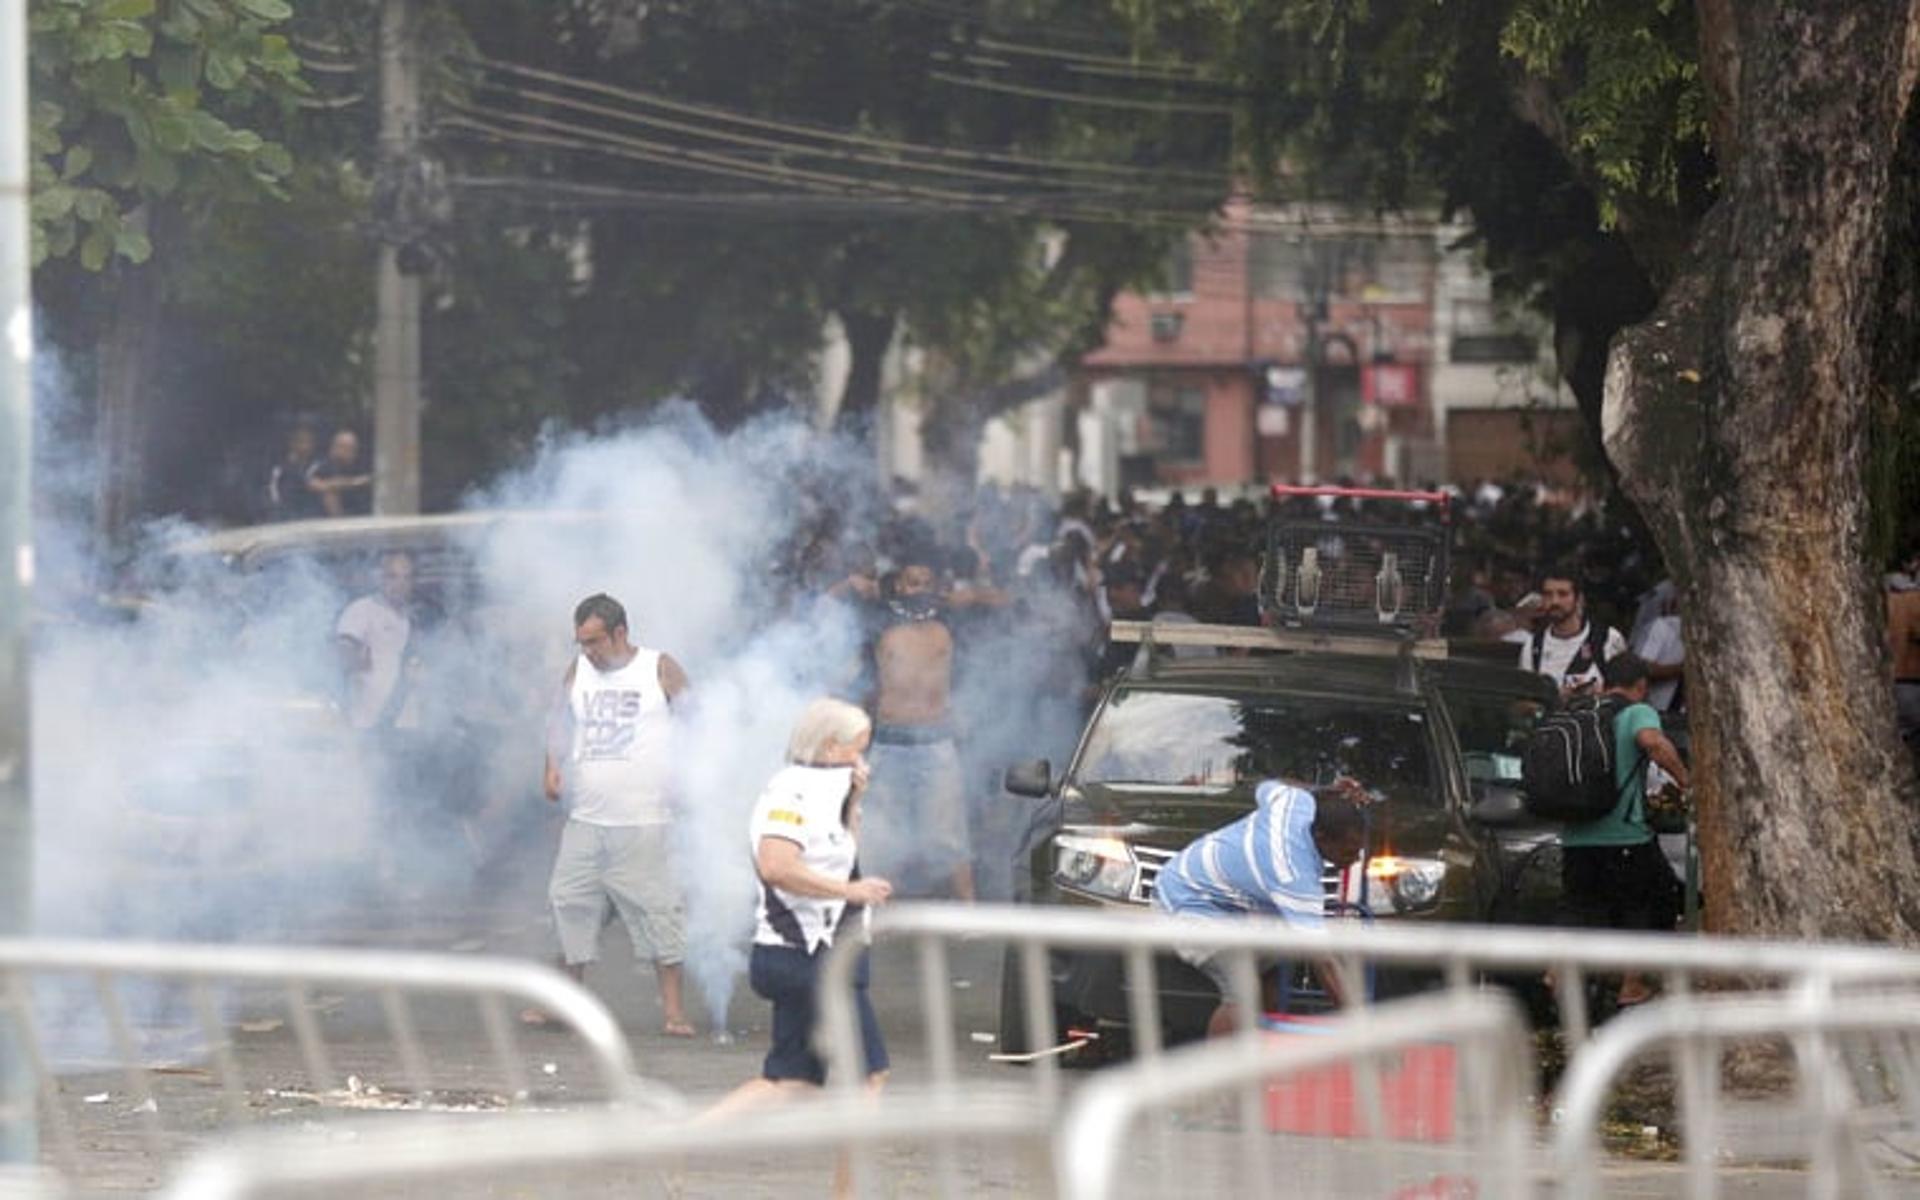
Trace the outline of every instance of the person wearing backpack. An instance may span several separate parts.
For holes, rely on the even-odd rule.
[[[1601,817],[1568,825],[1562,835],[1562,902],[1566,923],[1576,926],[1630,930],[1672,930],[1676,919],[1675,882],[1646,817],[1645,779],[1648,762],[1657,765],[1684,789],[1689,779],[1686,765],[1662,729],[1659,714],[1646,702],[1649,689],[1648,664],[1633,653],[1624,653],[1605,661],[1601,710],[1611,715],[1614,806]],[[1651,999],[1652,991],[1637,972],[1624,976],[1617,998],[1618,1006],[1627,1007]]]
[[[1541,607],[1541,621],[1521,645],[1518,665],[1524,670],[1553,679],[1565,696],[1596,692],[1601,681],[1603,664],[1626,652],[1628,643],[1620,631],[1603,623],[1590,621],[1585,611],[1583,591],[1577,572],[1571,568],[1552,568],[1544,572],[1536,585]]]

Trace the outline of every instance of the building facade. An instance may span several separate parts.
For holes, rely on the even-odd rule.
[[[1555,381],[1546,331],[1536,318],[1502,312],[1461,226],[1430,219],[1361,217],[1328,207],[1260,208],[1231,204],[1214,232],[1189,236],[1168,262],[1163,290],[1117,297],[1104,346],[1084,358],[1067,392],[998,421],[983,446],[983,475],[1052,489],[1077,485],[1108,493],[1127,488],[1261,485],[1276,480],[1468,481],[1520,471],[1554,474],[1557,445],[1578,432],[1569,395]]]

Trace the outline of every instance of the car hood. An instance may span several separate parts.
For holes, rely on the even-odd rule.
[[[1195,838],[1237,820],[1253,809],[1251,790],[1133,785],[1085,785],[1069,798],[1064,817],[1068,824],[1114,827],[1114,835],[1136,843],[1176,850]],[[1375,826],[1369,844],[1375,854],[1419,855],[1436,854],[1449,842],[1453,825],[1446,811],[1438,802],[1428,805],[1400,804],[1387,801],[1369,812]]]

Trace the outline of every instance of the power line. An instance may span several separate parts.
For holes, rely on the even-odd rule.
[[[559,107],[653,128],[668,130],[720,142],[790,153],[801,156],[825,158],[982,180],[1005,182],[1026,182],[1026,177],[1002,171],[939,164],[918,164],[853,150],[835,150],[810,147],[751,134],[736,133],[673,118],[655,117],[550,93],[499,84],[481,83],[483,88]]]
[[[968,200],[970,196],[944,189],[855,178],[806,169],[763,165],[713,152],[689,149],[530,115],[456,103],[455,108],[470,115],[545,129],[565,139],[551,144],[600,152],[693,169],[708,169],[745,178],[771,179],[810,188],[873,190],[937,200]]]
[[[853,150],[808,146],[752,134],[742,134],[670,118],[659,118],[551,93],[502,84],[482,83],[481,87],[516,97],[653,128],[660,128],[739,146],[753,147],[786,157],[819,158],[884,167],[891,170],[938,174],[997,183],[1055,188],[1086,188],[1087,180],[1057,176],[1052,177],[937,163],[919,163]],[[1176,188],[1105,185],[1103,190],[1114,195],[1121,194],[1165,196],[1196,191],[1190,184]],[[1220,184],[1207,184],[1204,195],[1215,196],[1222,190]]]
[[[462,56],[466,61],[490,70],[619,99],[660,110],[776,133],[950,161],[990,163],[1067,172],[1186,180],[1224,184],[1224,175],[1178,168],[1166,169],[1096,160],[1041,157],[975,147],[952,146],[885,138],[829,127],[771,119],[712,104],[698,103],[603,82],[479,56]]]
[[[812,191],[838,195],[872,195],[937,204],[953,209],[1054,215],[1064,220],[1093,219],[1128,221],[1136,213],[1192,225],[1197,210],[1149,210],[1137,207],[1140,195],[1100,189],[1076,193],[959,192],[891,183],[879,180],[762,164],[725,155],[696,151],[553,120],[470,105],[460,105],[471,117],[446,118],[442,125],[473,130],[503,140],[583,152],[729,177],[775,182]],[[472,117],[532,126],[545,132],[537,133],[487,124]],[[1099,208],[1101,203],[1134,205],[1126,208]],[[1218,207],[1218,198],[1210,195],[1207,212]]]
[[[825,176],[817,172],[797,172],[708,155],[690,156],[635,139],[616,137],[613,145],[554,133],[541,133],[501,127],[473,117],[457,116],[442,119],[442,126],[471,131],[496,141],[581,151],[613,158],[671,166],[696,173],[780,183],[816,193],[934,207],[953,212],[1045,218],[1064,222],[1099,222],[1191,228],[1203,215],[1196,211],[1157,210],[1141,207],[1089,207],[1099,196],[1082,203],[1060,203],[1060,197],[972,193],[942,193],[934,189],[903,189],[880,182]],[[528,118],[467,106],[481,117],[524,121]],[[533,121],[569,129],[564,123]]]
[[[1230,116],[1235,112],[1234,106],[1193,101],[1131,99],[1116,97],[1099,97],[1086,94],[992,80],[945,71],[935,70],[928,73],[929,78],[954,85],[1036,99],[1139,111],[1149,111],[1172,114],[1183,113],[1199,115]]]
[[[449,182],[465,190],[560,210],[620,208],[732,218],[761,215],[781,220],[866,218],[881,217],[923,221],[960,216],[1054,220],[1060,223],[1115,224],[1191,230],[1200,214],[1029,206],[1021,203],[937,203],[920,200],[873,196],[751,192],[664,192],[535,177],[463,176]]]

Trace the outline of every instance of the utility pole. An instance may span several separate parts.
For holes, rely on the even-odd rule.
[[[30,281],[27,0],[0,0],[0,937],[25,937],[31,926],[33,844],[30,798],[29,598],[33,580],[31,528],[31,373],[33,342]],[[28,1073],[17,1021],[0,1022],[0,1163],[31,1163],[37,1160],[34,1081]]]
[[[420,508],[421,350],[420,330],[421,280],[405,267],[413,265],[407,251],[420,230],[417,223],[418,193],[412,182],[420,177],[418,62],[414,0],[381,0],[380,50],[381,122],[376,202],[381,234],[377,270],[377,315],[375,355],[373,509],[378,514],[416,514]]]

